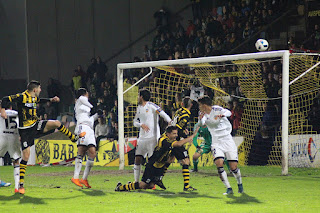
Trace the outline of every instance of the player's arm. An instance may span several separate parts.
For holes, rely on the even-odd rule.
[[[90,108],[93,108],[93,105],[89,102],[88,98],[84,96],[80,96],[78,99],[82,105],[84,105]]]
[[[2,106],[7,106],[9,102],[17,102],[22,101],[22,95],[20,94],[15,94],[17,95],[12,95],[3,97],[2,100]],[[6,108],[1,108],[1,116],[2,118],[7,119],[7,115],[5,109]]]
[[[194,132],[193,134],[188,137],[184,139],[179,141],[173,142],[172,146],[174,147],[178,147],[182,146],[187,143],[190,142],[188,143],[192,143],[193,139],[198,132],[199,128],[199,126]]]
[[[136,112],[135,117],[133,121],[133,125],[136,127],[140,128],[140,127],[147,132],[150,130],[148,126],[145,124],[141,123],[139,118],[138,116],[138,112],[137,114]]]
[[[167,113],[162,110],[161,107],[160,107],[157,105],[153,103],[151,105],[153,110],[163,118],[167,123],[171,124],[172,122],[172,121],[169,115],[167,115]]]
[[[197,139],[199,135],[198,131],[197,133],[193,138],[193,143],[196,148],[198,148],[199,147]],[[197,127],[198,129],[198,124],[197,123],[194,127],[194,132]]]
[[[48,101],[53,102],[60,102],[60,98],[56,96],[52,98],[39,98],[39,99],[38,103],[42,104],[48,102]]]

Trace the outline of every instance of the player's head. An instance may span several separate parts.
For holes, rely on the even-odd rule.
[[[212,105],[212,100],[209,96],[205,95],[206,96],[203,96],[198,99],[199,107],[200,111],[204,112],[206,107],[209,107],[207,106],[211,107]]]
[[[139,92],[139,103],[142,103],[142,101],[149,101],[151,96],[150,91],[146,89],[141,89]]]
[[[192,106],[192,101],[189,96],[187,96],[183,98],[182,103],[183,107],[186,108],[191,108]]]
[[[86,89],[84,88],[79,88],[76,93],[76,98],[77,100],[80,96],[84,96],[88,98],[89,96],[89,95]]]
[[[41,85],[39,81],[33,80],[29,82],[27,86],[27,89],[29,93],[34,93],[36,97],[39,97],[41,90]]]
[[[2,103],[0,104],[1,108],[8,109],[12,109],[12,102],[4,102],[6,103]]]
[[[178,136],[178,127],[176,126],[168,126],[166,129],[166,133],[167,137],[171,140],[175,140]]]

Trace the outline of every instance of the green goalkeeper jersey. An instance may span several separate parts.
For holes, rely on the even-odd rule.
[[[193,143],[195,147],[198,147],[198,143],[197,139],[199,135],[203,137],[204,138],[205,146],[209,146],[210,147],[212,142],[212,138],[210,133],[207,127],[208,126],[203,126],[203,127],[201,126],[199,130],[193,139]],[[197,123],[194,127],[194,129],[196,129],[198,125]]]

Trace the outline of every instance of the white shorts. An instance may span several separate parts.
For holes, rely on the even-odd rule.
[[[75,130],[75,134],[79,135],[82,132],[86,132],[86,135],[78,140],[77,143],[78,147],[80,145],[86,146],[93,145],[96,147],[96,143],[94,131],[89,126],[85,125],[78,125]]]
[[[155,138],[143,139],[145,138],[141,139],[138,138],[137,141],[137,145],[135,153],[136,157],[138,155],[144,156],[142,157],[146,158],[146,156],[151,157],[153,153],[154,149],[157,144],[157,139]]]
[[[21,146],[19,138],[19,135],[13,135],[10,134],[6,135],[0,135],[0,157],[5,157],[3,156],[7,153],[5,152],[9,152],[11,159],[16,160],[20,158],[21,158]]]
[[[238,161],[238,158],[237,147],[231,135],[225,135],[227,136],[213,137],[212,138],[212,142],[211,149],[214,161],[217,158],[227,158],[227,160],[236,161]]]

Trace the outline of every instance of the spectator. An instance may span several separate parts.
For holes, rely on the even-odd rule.
[[[237,100],[234,100],[233,102],[233,106],[232,106],[230,119],[232,123],[232,136],[235,136],[237,133],[238,128],[239,130],[241,118],[243,113],[243,109],[239,106],[239,104]]]
[[[98,78],[102,81],[107,80],[105,79],[105,75],[107,72],[107,67],[103,61],[101,59],[99,55],[96,59],[96,70]]]
[[[103,117],[99,117],[98,119],[98,123],[95,128],[96,145],[97,152],[99,150],[100,140],[103,138],[107,137],[108,131],[108,127],[106,123],[104,118]]]
[[[97,66],[97,60],[94,58],[92,58],[91,61],[91,63],[88,67],[87,72],[87,76],[89,80],[90,78],[90,81],[93,77],[93,73],[97,72],[96,68]]]
[[[71,85],[71,87],[74,93],[76,91],[81,87],[83,87],[82,83],[82,79],[81,75],[80,75],[78,70],[74,70],[74,74],[72,78]]]

